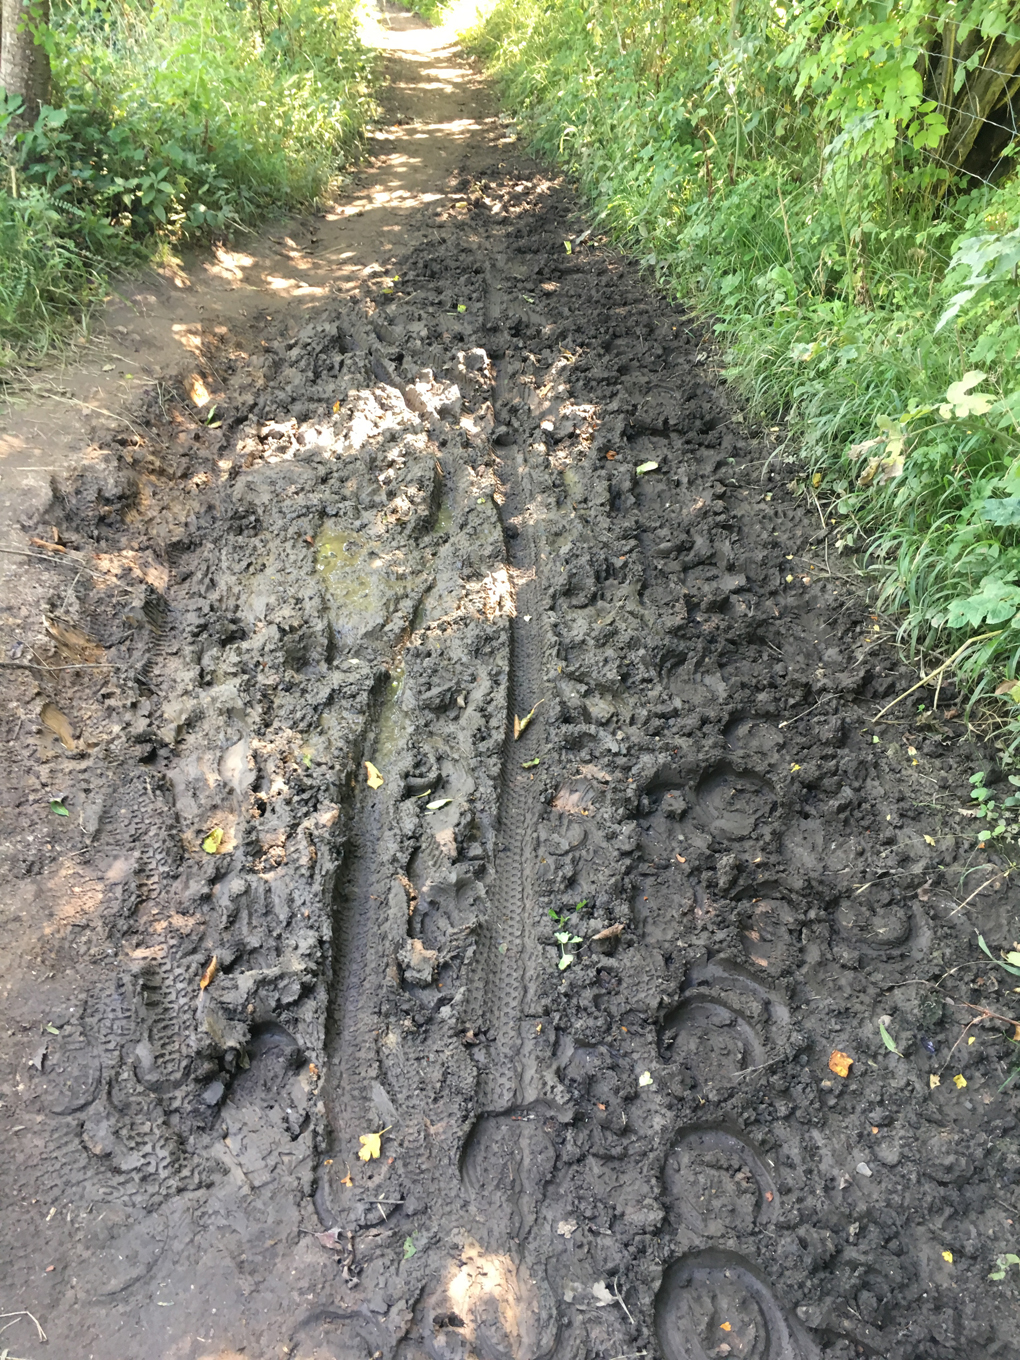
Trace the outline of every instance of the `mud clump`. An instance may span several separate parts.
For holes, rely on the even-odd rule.
[[[52,517],[83,569],[57,605],[110,669],[10,681],[18,705],[58,704],[72,734],[46,757],[70,815],[23,870],[23,897],[49,913],[44,1002],[16,975],[24,1023],[54,1027],[36,1064],[18,1055],[16,1193],[37,1204],[104,1205],[103,1228],[68,1208],[62,1244],[12,1230],[3,1269],[14,1299],[30,1299],[46,1252],[61,1261],[52,1301],[82,1306],[88,1355],[127,1354],[150,1314],[173,1341],[187,1324],[155,1311],[187,1286],[254,1355],[433,1357],[741,1356],[968,1360],[1014,1354],[1020,1341],[1015,1284],[985,1282],[997,1256],[1016,1247],[1003,1207],[1017,1173],[1016,1097],[1000,1032],[1011,994],[972,938],[1013,939],[1016,895],[988,855],[989,891],[960,913],[953,893],[974,862],[972,834],[956,813],[973,756],[938,716],[873,727],[875,704],[907,687],[852,586],[828,569],[823,532],[750,439],[705,365],[701,325],[646,290],[633,267],[580,235],[576,206],[567,189],[525,162],[494,168],[418,218],[416,242],[356,299],[328,301],[293,337],[265,336],[219,370],[218,429],[153,409],[144,439],[124,437],[57,493]],[[79,911],[61,905],[63,857],[75,852],[87,891]],[[89,1308],[99,1298],[124,1335],[113,1344]],[[38,804],[43,784],[24,778],[11,805]],[[828,1069],[836,1048],[854,1059],[846,1079]]]

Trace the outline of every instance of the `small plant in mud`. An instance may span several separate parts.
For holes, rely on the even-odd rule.
[[[990,839],[1005,836],[1009,839],[1020,839],[1020,792],[1012,792],[1000,799],[995,798],[986,783],[987,772],[979,771],[970,777],[971,789],[971,799],[977,803],[976,815],[985,821],[986,827],[978,833],[978,839],[981,844]],[[1014,790],[1020,790],[1020,775],[1008,775],[1008,781]]]
[[[556,911],[550,908],[549,915],[555,925],[560,928],[554,932],[554,938],[560,949],[560,956],[557,966],[561,972],[569,967],[574,960],[575,954],[569,951],[577,944],[582,943],[582,937],[572,933],[570,922],[578,916],[587,905],[587,899],[582,899],[570,913]]]
[[[1005,1253],[998,1256],[996,1262],[995,1267],[988,1277],[990,1280],[999,1281],[1004,1279],[1010,1266],[1015,1265],[1020,1267],[1020,1256],[1012,1253]]]

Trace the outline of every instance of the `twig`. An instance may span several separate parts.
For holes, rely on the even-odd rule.
[[[940,1070],[940,1074],[946,1070],[956,1049],[967,1035],[970,1029],[988,1019],[995,1019],[1013,1025],[1020,1030],[1020,1022],[991,1011],[986,1008],[947,997],[951,1004],[962,1006],[980,1012],[976,1017],[965,1025],[960,1035],[954,1044]]]
[[[881,710],[873,721],[877,722],[892,708],[920,688],[928,684],[934,679],[941,676],[968,648],[977,643],[1000,635],[1004,630],[1000,629],[976,636],[968,640],[934,671],[925,676]]]
[[[987,888],[997,879],[1007,877],[1011,870],[1000,871],[995,872],[950,913],[950,917],[965,908],[971,900]]]
[[[766,1063],[734,1073],[728,1074],[731,1078],[738,1078],[756,1072],[762,1071],[783,1061],[783,1058],[776,1058]]]
[[[794,723],[819,707],[833,697],[833,695],[827,695],[816,703],[793,718],[783,721],[777,725],[777,729],[782,729]]]
[[[130,663],[76,663],[64,665],[52,666],[45,663],[34,663],[15,661],[0,661],[0,666],[19,669],[40,669],[48,672],[81,669],[116,668],[132,665]]]
[[[621,1295],[618,1288],[618,1276],[613,1279],[613,1291],[615,1299],[620,1305],[626,1315],[632,1326],[634,1325],[634,1320]]]
[[[0,1318],[11,1318],[28,1317],[36,1327],[39,1340],[43,1342],[47,1341],[46,1334],[35,1316],[26,1310],[19,1310],[15,1312],[0,1313]]]

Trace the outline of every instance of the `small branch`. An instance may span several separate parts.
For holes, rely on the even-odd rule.
[[[1001,635],[1004,630],[1000,629],[982,634],[970,639],[966,642],[935,670],[924,676],[915,684],[895,699],[879,712],[873,721],[876,722],[904,699],[944,673],[963,653],[976,643]]]

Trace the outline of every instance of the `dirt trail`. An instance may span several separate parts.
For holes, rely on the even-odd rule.
[[[326,292],[265,308],[255,266],[210,302],[199,333],[168,301],[152,329],[192,326],[189,368],[147,388],[46,496],[13,495],[4,607],[3,979],[0,1312],[19,1315],[4,1340],[20,1357],[461,1360],[970,1359],[1020,1354],[1018,1280],[987,1281],[998,1254],[1016,1249],[1017,1093],[1010,1085],[1014,980],[977,949],[975,927],[996,950],[1018,936],[1016,889],[958,812],[978,758],[951,717],[906,703],[878,725],[874,714],[908,686],[856,591],[837,571],[826,525],[796,497],[714,380],[701,326],[645,288],[634,266],[597,244],[567,187],[521,155],[448,37],[391,14],[387,128],[350,201],[314,230],[320,250],[301,276]],[[843,1077],[829,1065],[834,1049],[854,1060]],[[56,531],[64,554],[29,544]]]

